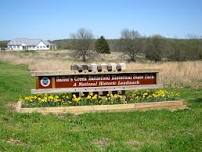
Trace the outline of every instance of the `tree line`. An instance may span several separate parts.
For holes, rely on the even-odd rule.
[[[202,38],[190,36],[190,37],[186,39],[181,39],[167,38],[160,35],[155,35],[148,37],[143,36],[137,31],[133,30],[125,29],[121,31],[119,39],[105,39],[104,35],[96,39],[91,31],[86,29],[82,28],[76,32],[70,35],[70,39],[59,40],[51,41],[57,45],[58,49],[68,49],[73,50],[73,57],[79,58],[84,62],[88,60],[90,56],[96,56],[95,53],[109,53],[115,51],[122,52],[129,59],[127,60],[135,62],[140,54],[149,60],[157,62],[162,60],[173,61],[202,60]],[[7,41],[0,41],[0,48],[6,48]]]
[[[127,55],[129,61],[135,62],[138,54],[143,54],[146,59],[151,60],[156,62],[164,60],[171,61],[175,61],[198,60],[202,60],[202,39],[198,38],[179,39],[167,38],[160,35],[155,35],[148,37],[143,36],[137,31],[133,30],[125,29],[120,32],[120,39],[111,39],[106,40],[103,35],[99,37],[101,38],[95,39],[92,32],[83,28],[74,33],[70,35],[70,39],[58,40],[54,41],[57,45],[59,49],[69,49],[74,50],[74,57],[80,58],[84,62],[88,60],[88,58],[93,52],[102,53],[109,53],[112,51],[117,51],[121,52],[125,55]]]

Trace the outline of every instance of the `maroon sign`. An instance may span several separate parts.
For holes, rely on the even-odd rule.
[[[120,86],[139,85],[153,85],[157,83],[156,80],[156,73],[118,73],[114,74],[105,74],[79,75],[75,75],[55,76],[39,76],[37,82],[37,89],[56,88],[67,88],[94,87],[113,86]]]

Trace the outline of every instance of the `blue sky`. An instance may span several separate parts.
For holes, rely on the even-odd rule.
[[[142,34],[147,36],[155,34],[160,34],[169,37],[184,38],[188,34],[202,35],[202,0],[0,0],[0,13],[1,17],[0,30],[0,40],[26,37],[27,38],[59,39],[64,38],[68,38],[70,34],[76,32],[79,28],[83,27],[91,30],[96,37],[103,35],[107,38],[120,38],[120,31],[125,28],[137,30]]]

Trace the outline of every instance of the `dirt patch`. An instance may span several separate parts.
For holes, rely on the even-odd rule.
[[[135,140],[129,140],[131,141],[127,141],[126,144],[128,144],[128,145],[137,147],[143,144],[142,142]]]
[[[24,143],[17,139],[10,138],[6,141],[8,144],[19,145],[24,145]]]
[[[7,106],[10,110],[15,111],[16,109],[16,103],[11,102],[7,104]]]
[[[92,140],[92,144],[96,145],[98,148],[103,149],[104,149],[110,145],[110,140],[107,138],[100,138],[102,139],[97,139],[93,141]]]

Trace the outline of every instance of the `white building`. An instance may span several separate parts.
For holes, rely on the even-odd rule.
[[[56,45],[49,42],[50,41],[46,41],[39,39],[27,39],[17,38],[19,39],[15,39],[8,42],[7,47],[8,50],[18,51],[25,50],[54,50],[56,49]]]

